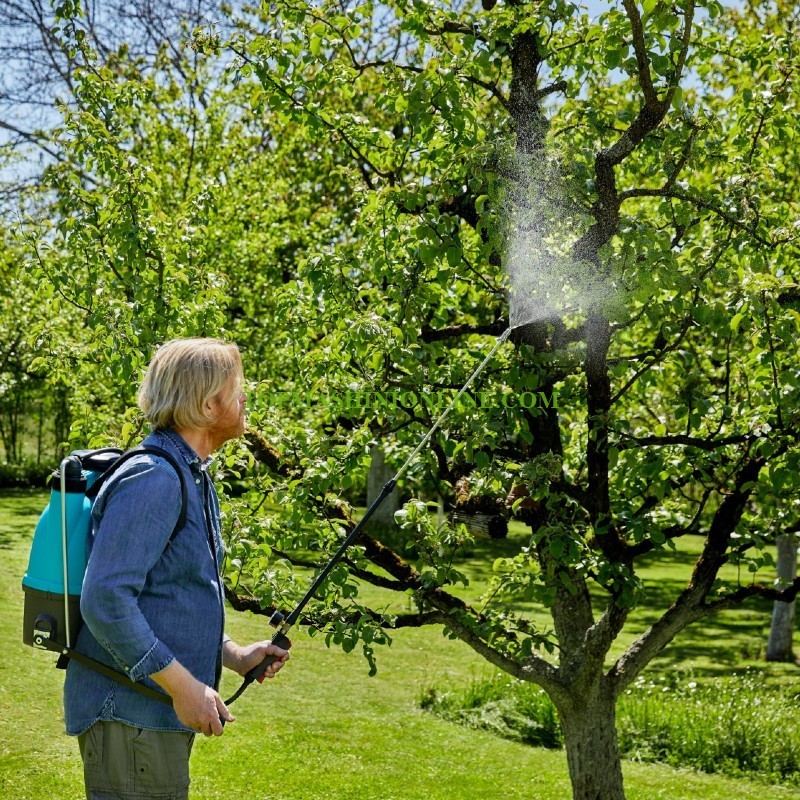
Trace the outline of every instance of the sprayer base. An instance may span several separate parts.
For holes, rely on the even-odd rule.
[[[37,632],[37,620],[41,617],[48,617],[55,621],[55,631],[50,633],[47,637],[63,645],[66,645],[66,625],[64,617],[64,595],[34,589],[23,584],[24,596],[23,644],[37,646],[36,637],[43,634]],[[81,626],[80,603],[80,595],[70,595],[69,600],[70,634],[70,642],[75,642]]]

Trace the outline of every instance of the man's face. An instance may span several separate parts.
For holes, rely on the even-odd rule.
[[[245,432],[245,419],[246,397],[242,388],[243,382],[241,376],[235,376],[212,402],[212,408],[216,418],[212,431],[220,444],[231,439],[238,438]]]

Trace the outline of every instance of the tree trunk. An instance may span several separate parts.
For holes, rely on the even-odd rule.
[[[600,691],[592,697],[581,696],[572,698],[569,702],[557,704],[565,742],[569,771],[573,792],[573,800],[625,800],[615,720],[615,701],[609,691]]]
[[[795,602],[788,603],[776,601],[774,604],[766,655],[766,661],[790,662],[794,660],[792,645],[795,614]],[[777,549],[777,570],[779,582],[784,585],[789,584],[794,580],[797,574],[797,546],[795,533],[778,534],[776,539]]]
[[[385,463],[383,449],[378,445],[373,445],[370,452],[371,460],[367,478],[367,507],[377,498],[386,482],[393,477],[394,473],[390,467]],[[400,508],[399,497],[399,492],[396,490],[386,498],[375,512],[368,522],[366,528],[373,532],[395,527],[394,513]]]

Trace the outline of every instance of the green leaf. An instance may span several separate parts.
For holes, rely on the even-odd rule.
[[[605,65],[611,69],[618,67],[622,59],[622,51],[617,48],[605,50],[603,57]]]
[[[461,248],[454,246],[449,246],[446,251],[446,255],[448,263],[451,268],[455,268],[459,266],[462,260]]]

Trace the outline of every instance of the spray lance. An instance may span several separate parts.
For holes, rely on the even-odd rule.
[[[277,629],[277,633],[272,639],[272,644],[286,650],[292,645],[288,635],[291,628],[297,623],[304,608],[314,596],[331,571],[358,537],[363,527],[381,504],[391,493],[399,480],[448,415],[463,394],[468,389],[515,327],[507,329],[497,340],[490,352],[476,369],[452,401],[436,421],[398,471],[385,485],[363,516],[350,532],[332,557],[316,578],[306,593],[293,610],[286,616],[277,610],[270,619],[270,624]],[[259,664],[246,673],[242,686],[224,703],[228,706],[237,699],[253,681],[263,682],[267,667],[277,660],[275,656],[267,655]]]

